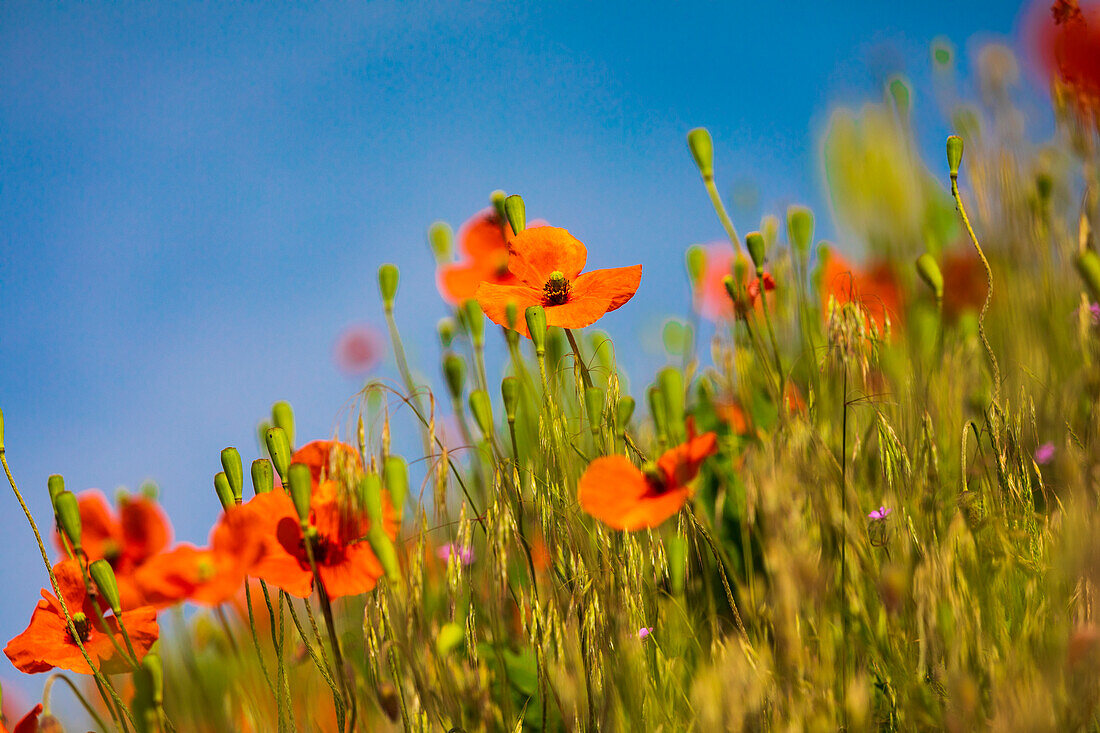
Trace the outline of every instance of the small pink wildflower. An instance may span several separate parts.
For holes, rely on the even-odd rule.
[[[453,543],[448,543],[438,547],[436,553],[440,560],[447,561],[454,557],[458,563],[464,566],[468,566],[474,562],[474,553],[472,548],[467,546],[460,546]]]
[[[654,630],[653,627],[643,627],[638,630],[638,636],[639,640],[643,640],[647,638],[652,632]]]
[[[885,520],[893,510],[884,506],[880,506],[878,509],[874,510],[867,515],[871,520]]]
[[[1055,447],[1052,442],[1048,442],[1039,446],[1034,453],[1034,459],[1037,464],[1041,465],[1045,465],[1051,462],[1055,453]]]

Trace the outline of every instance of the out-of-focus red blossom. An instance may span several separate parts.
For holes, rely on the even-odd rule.
[[[854,267],[832,249],[823,254],[826,258],[821,287],[822,311],[827,317],[829,300],[833,299],[838,307],[851,302],[858,302],[878,328],[880,334],[884,332],[887,314],[892,325],[896,326],[902,323],[901,291],[892,267],[887,262],[872,262],[862,269]]]
[[[943,306],[945,316],[954,319],[967,310],[979,309],[985,300],[987,285],[987,276],[983,265],[975,252],[963,250],[954,250],[943,255],[941,269],[944,281],[944,291]]]
[[[735,399],[715,402],[715,409],[718,416],[723,422],[727,424],[732,432],[737,435],[746,435],[749,431],[749,420],[745,411],[739,402]]]
[[[437,287],[445,300],[453,306],[476,296],[478,286],[484,281],[504,285],[513,285],[519,282],[508,269],[508,244],[505,234],[506,223],[501,221],[494,208],[488,208],[478,213],[463,225],[458,233],[459,249],[463,256],[459,261],[441,266],[437,271]]]
[[[331,598],[356,595],[373,589],[384,570],[366,538],[371,524],[362,507],[351,506],[338,478],[351,472],[353,485],[363,470],[358,452],[350,446],[334,441],[315,441],[304,446],[292,456],[292,460],[309,465],[313,479],[310,513],[310,527],[316,530],[312,545],[320,579]],[[250,523],[261,536],[264,551],[249,573],[297,597],[307,597],[312,591],[313,577],[305,545],[306,540],[290,495],[278,490],[256,496],[244,505]],[[384,491],[382,497],[385,533],[392,539],[396,539],[399,518],[388,493]]]
[[[377,330],[367,325],[353,325],[344,330],[338,338],[334,347],[334,361],[341,372],[349,376],[360,376],[367,373],[380,362],[384,349],[383,341]]]
[[[39,729],[38,719],[43,710],[42,704],[38,704],[25,715],[15,724],[14,728],[9,729],[3,721],[0,721],[0,733],[38,733]]]
[[[93,489],[78,494],[78,503],[82,529],[82,544],[88,563],[105,558],[115,572],[123,610],[147,605],[135,582],[134,574],[141,565],[167,547],[171,539],[171,527],[163,511],[155,501],[144,496],[128,495],[120,497],[117,516],[101,492]],[[60,535],[55,532],[55,541],[59,549],[64,550]]]
[[[249,572],[263,554],[263,540],[248,511],[241,507],[230,507],[220,518],[211,533],[209,546],[203,549],[186,543],[148,560],[135,573],[136,584],[148,602],[156,608],[163,608],[185,600],[209,606],[217,606],[234,598],[240,590]]]
[[[705,266],[703,274],[694,291],[694,306],[696,311],[706,319],[716,322],[723,319],[731,319],[734,314],[733,304],[724,286],[724,278],[728,275],[732,275],[736,254],[731,244],[727,242],[716,242],[704,246],[705,258]]]
[[[1096,115],[1100,110],[1100,5],[1094,4],[1081,9],[1076,0],[1059,0],[1051,5],[1048,0],[1033,5],[1026,22],[1026,31],[1046,73],[1057,80],[1070,92],[1080,111]]]
[[[747,291],[749,299],[751,305],[755,305],[760,296],[761,290],[761,278],[754,278],[747,287]],[[769,292],[774,291],[776,287],[775,281],[770,273],[765,272],[763,276],[764,291]]]
[[[9,642],[4,652],[16,668],[27,673],[45,672],[56,667],[82,674],[92,673],[68,627],[60,601],[51,593],[43,588],[42,596],[33,613],[28,628]],[[63,560],[53,567],[61,594],[77,626],[78,633],[90,658],[107,674],[128,670],[128,661],[118,656],[109,634],[122,644],[118,621],[109,614],[105,619],[105,627],[98,623],[92,601],[86,590],[81,569],[75,560]],[[127,632],[139,662],[159,636],[155,610],[148,605],[123,612]]]

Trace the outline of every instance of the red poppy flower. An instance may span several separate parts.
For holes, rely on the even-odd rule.
[[[133,574],[146,560],[160,552],[170,543],[171,528],[165,515],[157,503],[143,496],[130,495],[119,498],[118,515],[114,513],[102,493],[97,490],[89,490],[78,495],[78,504],[82,527],[82,545],[89,562],[99,559],[106,559],[114,570],[118,584],[123,609],[135,608],[146,604],[133,579]],[[57,547],[64,549],[59,534],[54,534]]]
[[[241,507],[230,507],[221,517],[211,532],[210,543],[206,549],[185,544],[151,558],[140,566],[135,573],[136,584],[148,602],[156,608],[163,608],[185,600],[214,607],[233,599],[241,589],[249,571],[259,559],[263,551],[263,542],[249,512]]]
[[[984,303],[987,286],[987,276],[983,265],[974,251],[959,250],[944,254],[941,266],[944,283],[943,307],[945,316],[953,320],[966,310],[976,310]]]
[[[754,278],[747,287],[747,291],[750,304],[755,305],[760,296],[761,290],[761,278]],[[774,279],[770,273],[765,272],[762,277],[765,292],[770,292],[775,290],[776,286]]]
[[[825,255],[826,259],[821,289],[822,312],[827,315],[830,298],[839,306],[852,302],[858,302],[877,327],[880,333],[884,333],[887,314],[892,324],[899,324],[901,317],[901,300],[900,289],[892,269],[887,262],[873,263],[863,270],[854,267],[830,249]]]
[[[293,461],[309,464],[313,477],[310,518],[311,540],[320,579],[331,598],[356,595],[372,590],[384,570],[366,538],[371,525],[365,511],[345,485],[355,486],[362,469],[358,454],[352,447],[333,441],[313,441],[294,454]],[[250,573],[297,597],[306,597],[311,593],[313,578],[300,522],[289,495],[279,490],[253,497],[245,506],[250,514],[248,520],[256,528],[263,542],[263,551]],[[383,491],[384,530],[391,539],[397,538],[398,515],[387,493]],[[352,480],[345,481],[346,471],[351,473]]]
[[[508,269],[508,246],[505,234],[506,223],[502,222],[494,208],[484,210],[466,222],[458,233],[459,248],[465,256],[463,260],[441,266],[437,272],[437,286],[444,299],[453,306],[476,296],[479,285],[485,281],[509,286],[518,282]]]
[[[734,314],[733,304],[724,286],[724,277],[733,274],[733,268],[737,257],[731,244],[727,242],[711,243],[705,246],[705,266],[703,274],[695,288],[694,297],[694,307],[699,314],[711,321],[717,322],[722,319],[731,319]]]
[[[1073,0],[1061,0],[1052,5],[1049,12],[1044,11],[1042,3],[1033,9],[1027,22],[1028,32],[1046,71],[1063,85],[1075,99],[1080,110],[1095,114],[1100,104],[1100,7],[1094,5],[1083,9]]]
[[[516,286],[483,282],[477,290],[477,299],[486,316],[499,325],[507,326],[506,310],[509,303],[516,302],[519,315],[516,330],[524,335],[528,333],[523,313],[528,306],[542,305],[545,309],[547,325],[565,328],[582,328],[593,323],[605,314],[622,306],[633,297],[640,283],[642,265],[593,271],[581,274],[587,258],[586,247],[564,229],[550,226],[526,229],[510,241],[508,269],[520,282]]]
[[[375,328],[364,325],[350,326],[340,335],[334,347],[334,360],[340,371],[349,376],[360,376],[370,371],[380,360],[384,351],[382,338]]]
[[[591,462],[578,484],[578,498],[584,511],[615,529],[630,530],[656,527],[677,513],[689,498],[691,491],[687,485],[697,474],[704,459],[717,452],[717,436],[712,431],[695,437],[693,427],[689,425],[689,438],[686,442],[664,453],[653,466],[644,471],[637,468],[626,458],[620,455],[601,457]]]
[[[92,674],[69,630],[60,601],[45,588],[27,629],[9,642],[4,651],[15,667],[26,673],[44,672],[56,667],[84,674]],[[125,647],[116,619],[108,613],[105,628],[97,622],[91,598],[87,593],[80,568],[75,560],[66,560],[55,564],[54,571],[58,585],[89,657],[106,673],[117,673],[129,668],[127,661],[119,656],[108,634],[115,636],[120,646]],[[148,605],[124,612],[123,619],[127,632],[140,661],[159,636],[155,610]]]
[[[10,730],[10,733],[38,733],[39,729],[38,718],[41,714],[43,710],[43,704],[38,704],[17,722],[14,728]],[[0,720],[0,733],[9,733],[9,728]]]

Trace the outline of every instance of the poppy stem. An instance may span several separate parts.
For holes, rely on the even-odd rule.
[[[779,348],[776,336],[770,316],[766,294],[766,288],[761,282],[760,293],[761,302],[764,312],[765,320],[779,381],[779,390],[780,396],[778,408],[780,415],[786,414],[786,374],[782,364]]]
[[[586,388],[592,387],[593,385],[588,368],[581,355],[580,350],[571,329],[563,328],[575,357],[576,361],[580,368],[583,382]]]
[[[715,184],[712,176],[704,178],[704,183],[714,209],[727,235],[736,248],[738,256],[742,256],[742,247],[734,225],[727,212]]]
[[[65,682],[89,715],[95,722],[100,730],[106,731],[108,727],[94,708],[83,695],[80,691],[68,677],[61,673],[53,673],[46,681],[43,688],[43,710],[44,714],[49,714],[50,710],[49,700],[53,683],[59,679]]]
[[[351,712],[348,730],[354,730],[357,713],[357,708],[354,692],[354,685],[344,664],[343,657],[336,632],[330,599],[319,572],[310,538],[306,536],[304,544],[311,569],[313,574],[319,602],[321,607],[326,626],[330,644],[332,646],[337,675],[341,682],[346,700]],[[303,536],[308,525],[304,521],[302,526]],[[345,728],[342,720],[339,727],[342,732]]]
[[[273,697],[277,697],[276,690],[266,663],[263,656],[255,623],[255,617],[252,604],[252,599],[250,589],[250,585],[246,577],[245,584],[245,599],[248,611],[248,616],[250,632],[253,643],[254,650],[266,683]]]
[[[341,692],[334,681],[328,668],[329,664],[314,616],[307,600],[305,605],[315,638],[320,649],[320,658],[312,642],[308,640],[302,625],[293,606],[293,602],[289,596],[286,600],[291,618],[311,658],[331,690],[337,714],[337,725],[343,731],[345,716],[345,706]]]

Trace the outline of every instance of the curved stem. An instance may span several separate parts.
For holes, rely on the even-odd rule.
[[[93,719],[100,730],[107,730],[108,726],[76,686],[65,674],[59,673],[54,673],[49,676],[43,688],[43,704],[44,712],[48,714],[50,709],[49,701],[53,683],[59,679],[65,682],[88,714]]]
[[[704,183],[713,207],[719,218],[719,219],[729,238],[734,245],[738,256],[742,256],[742,247],[734,225],[725,208],[713,179],[713,176],[704,178]]]

